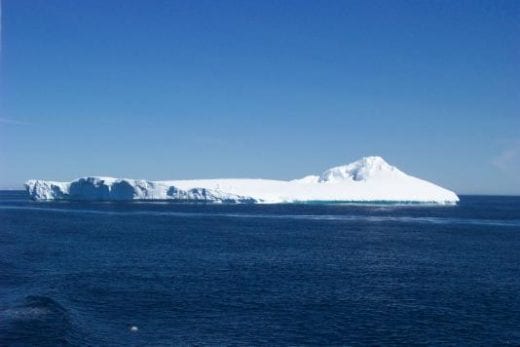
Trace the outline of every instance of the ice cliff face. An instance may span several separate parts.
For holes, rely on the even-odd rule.
[[[459,200],[456,194],[432,183],[408,175],[387,163],[383,158],[374,156],[363,158],[350,164],[329,169],[318,176],[313,175],[291,181],[284,181],[257,179],[220,179],[165,181],[153,181],[104,177],[85,177],[69,182],[59,182],[39,180],[28,180],[25,185],[30,197],[35,200],[57,200],[61,199],[78,200],[164,200],[227,203],[273,203],[319,201],[382,201],[421,202],[445,204],[453,204]]]
[[[254,202],[250,198],[222,192],[217,190],[202,188],[194,188],[186,190],[179,189],[174,186],[152,181],[128,179],[117,179],[109,177],[83,177],[69,183],[63,182],[55,182],[39,180],[30,180],[26,182],[25,187],[31,197],[35,200],[55,200],[59,199],[64,200],[112,200],[116,201],[127,200],[175,200],[209,202],[226,202],[239,203]]]

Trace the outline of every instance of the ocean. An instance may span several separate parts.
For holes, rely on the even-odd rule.
[[[326,345],[520,345],[520,197],[462,196],[459,206],[290,204],[278,205],[214,205],[159,202],[31,202],[24,192],[0,192],[0,346],[159,346],[182,345]]]

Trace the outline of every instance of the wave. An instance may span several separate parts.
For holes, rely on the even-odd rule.
[[[22,343],[25,345],[75,345],[82,340],[81,335],[73,325],[68,310],[52,298],[45,296],[33,296],[31,295],[24,298],[22,303],[4,309],[0,309],[0,340],[9,345],[16,345]]]
[[[144,210],[122,211],[114,211],[91,209],[80,209],[50,208],[23,206],[0,206],[0,210],[21,210],[64,213],[67,214],[93,214],[119,216],[157,216],[191,218],[209,217],[220,218],[274,219],[299,220],[334,221],[354,222],[385,223],[391,222],[396,223],[424,224],[463,225],[476,225],[491,226],[514,227],[520,227],[520,220],[516,219],[506,220],[463,218],[400,216],[349,215],[323,214],[262,214],[240,213],[222,213],[200,212],[157,211]]]

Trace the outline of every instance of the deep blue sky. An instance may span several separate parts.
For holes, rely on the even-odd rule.
[[[106,175],[153,179],[219,177],[296,178],[369,155],[380,155],[404,171],[464,193],[520,193],[520,1],[265,1],[261,1],[3,0],[2,7],[0,138],[0,187],[19,187],[27,178],[68,179],[86,175]]]

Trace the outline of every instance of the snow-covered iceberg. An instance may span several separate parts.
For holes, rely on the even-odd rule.
[[[404,202],[450,204],[455,204],[460,200],[455,193],[427,181],[406,174],[395,167],[390,165],[382,157],[372,156],[363,158],[350,164],[329,169],[318,176],[311,175],[303,178],[289,181],[261,179],[213,179],[158,181],[105,177],[86,177],[77,179],[71,182],[60,182],[40,180],[28,180],[25,186],[31,198],[37,200],[165,200],[203,202],[256,203],[328,202]]]

